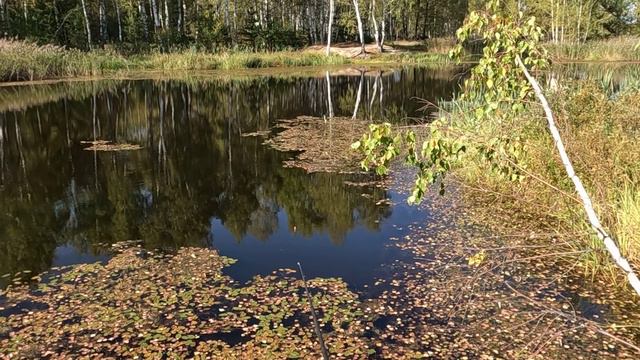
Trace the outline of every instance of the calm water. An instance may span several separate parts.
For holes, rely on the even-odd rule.
[[[301,262],[310,276],[341,276],[356,288],[366,284],[385,269],[382,265],[401,255],[388,245],[389,238],[403,236],[407,224],[429,215],[404,205],[404,197],[393,191],[344,185],[348,176],[332,174],[307,174],[300,170],[281,167],[282,161],[291,157],[262,145],[263,139],[240,134],[269,129],[277,119],[293,118],[300,115],[327,116],[331,113],[377,120],[411,121],[424,116],[418,98],[429,100],[448,99],[458,87],[454,69],[439,71],[412,68],[362,74],[346,71],[330,74],[330,92],[325,71],[303,76],[245,76],[236,79],[201,76],[190,80],[117,80],[8,87],[0,87],[0,275],[25,270],[41,273],[52,266],[108,260],[108,244],[126,240],[139,240],[148,248],[174,249],[184,246],[208,246],[240,261],[227,271],[241,281]],[[87,152],[82,141],[96,139],[142,145],[143,150],[124,152]],[[379,200],[388,198],[400,205],[377,205]],[[361,100],[356,109],[359,92]]]

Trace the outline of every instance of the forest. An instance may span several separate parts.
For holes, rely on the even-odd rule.
[[[329,32],[334,42],[379,42],[401,40],[420,40],[454,36],[468,12],[483,6],[484,1],[474,0],[189,0],[0,0],[0,35],[9,39],[20,39],[43,44],[52,44],[82,49],[113,48],[125,53],[153,50],[166,52],[190,48],[213,52],[229,49],[256,51],[270,51],[301,48],[309,45],[326,44]],[[537,17],[550,41],[557,44],[582,42],[619,35],[637,33],[637,2],[633,0],[510,0],[502,2],[503,11],[514,15],[520,12]]]

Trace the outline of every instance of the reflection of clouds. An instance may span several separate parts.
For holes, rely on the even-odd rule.
[[[277,204],[266,194],[262,185],[261,185],[254,191],[259,204],[258,208],[252,212],[249,218],[249,225],[247,229],[248,233],[261,240],[267,240],[269,236],[276,232],[279,224],[277,214],[279,209]]]
[[[142,205],[144,210],[147,211],[152,207],[154,199],[153,197],[153,193],[147,188],[143,186],[138,190],[138,194],[141,200]]]
[[[77,191],[75,178],[71,178],[70,182],[66,190],[65,199],[54,201],[53,208],[55,218],[60,219],[66,215],[67,219],[63,228],[63,230],[72,230],[78,228],[78,212]]]

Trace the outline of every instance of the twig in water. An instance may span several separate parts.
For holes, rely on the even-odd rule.
[[[309,291],[304,273],[301,266],[300,262],[297,263],[305,289],[306,296],[308,300],[311,309],[312,317],[314,325],[314,329],[317,337],[320,344],[322,355],[324,360],[330,360],[329,354],[325,346],[322,334],[317,318],[311,295]]]

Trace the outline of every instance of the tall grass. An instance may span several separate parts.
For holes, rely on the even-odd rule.
[[[393,63],[418,64],[440,63],[448,61],[446,55],[426,52],[383,54],[354,58],[339,55],[325,56],[322,52],[304,51],[291,51],[267,53],[236,52],[211,53],[192,51],[186,51],[170,53],[153,53],[139,54],[126,57],[113,51],[99,50],[88,52],[48,45],[42,46],[20,41],[0,40],[0,81],[14,81],[37,80],[84,76],[98,76],[126,71],[147,70],[202,70],[286,67],[321,66],[325,65]]]
[[[610,39],[589,41],[584,43],[580,42],[573,42],[561,44],[555,44],[549,43],[546,46],[553,58],[560,61],[640,61],[640,37],[628,36],[623,36]]]
[[[640,149],[637,145],[640,134],[640,89],[628,88],[615,96],[611,96],[595,80],[572,81],[568,86],[560,87],[550,98],[566,148],[574,163],[575,168],[588,190],[605,226],[617,240],[623,253],[633,264],[640,265]],[[580,203],[575,198],[574,190],[559,159],[538,107],[533,106],[512,122],[510,132],[521,135],[527,152],[520,165],[527,175],[522,183],[512,182],[489,171],[486,164],[478,159],[458,170],[460,177],[475,188],[484,188],[489,197],[498,196],[493,201],[499,201],[500,207],[509,209],[510,217],[520,216],[532,219],[542,227],[555,231],[575,249],[590,250],[583,258],[582,264],[589,273],[619,274],[611,270],[612,265],[599,240],[592,235]]]
[[[116,54],[103,51],[96,51],[87,53],[76,50],[72,50],[50,45],[40,46],[30,43],[5,40],[0,39],[0,81],[18,80],[36,80],[52,78],[77,76],[96,75],[106,71],[127,69],[128,63],[124,58]]]

